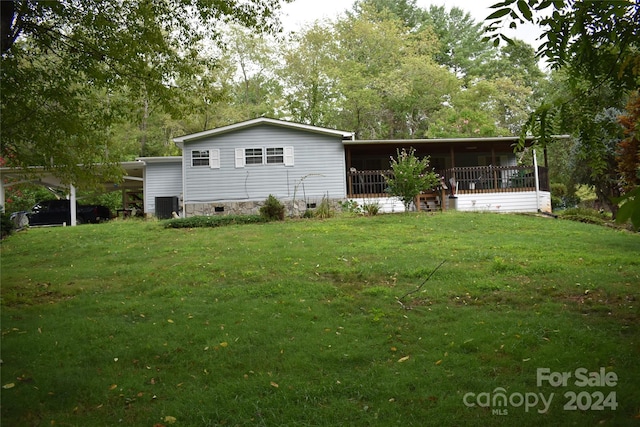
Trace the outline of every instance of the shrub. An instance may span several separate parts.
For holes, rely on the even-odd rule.
[[[197,216],[167,220],[164,225],[165,228],[192,228],[215,227],[230,225],[241,224],[263,223],[269,221],[261,215],[217,215],[215,216]]]
[[[15,226],[13,222],[10,218],[10,214],[6,213],[2,213],[1,215],[0,234],[0,238],[4,239],[6,237],[13,233]]]
[[[343,201],[339,201],[338,203],[341,208],[342,212],[344,212],[358,214],[362,213],[362,209],[359,205],[355,200],[349,199],[351,200]]]
[[[377,215],[378,214],[380,210],[380,205],[376,202],[372,202],[374,203],[365,203],[362,208],[366,215],[373,216]]]
[[[391,158],[391,167],[394,173],[393,177],[385,177],[389,193],[400,198],[405,206],[405,211],[408,211],[416,196],[422,192],[436,187],[440,181],[439,177],[433,170],[429,170],[429,157],[425,157],[418,159],[415,155],[415,149],[411,148],[408,152],[404,149],[397,151],[397,159]]]
[[[325,195],[321,202],[317,207],[315,213],[315,217],[323,219],[330,218],[334,216],[334,211],[331,207],[328,199]]]
[[[550,187],[552,208],[554,209],[563,208],[567,207],[565,202],[567,194],[568,194],[566,185],[561,183],[553,183]]]
[[[599,225],[603,225],[606,221],[605,220],[606,218],[598,211],[593,209],[583,208],[570,208],[560,213],[559,218],[580,222]]]
[[[265,201],[263,206],[259,210],[261,216],[268,220],[284,220],[285,214],[285,208],[283,204],[273,195],[269,195]]]

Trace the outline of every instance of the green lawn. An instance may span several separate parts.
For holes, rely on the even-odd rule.
[[[2,426],[189,426],[240,425],[387,426],[391,425],[476,426],[636,425],[640,424],[640,235],[592,225],[521,215],[450,213],[440,214],[406,214],[277,222],[204,229],[165,229],[161,222],[120,221],[75,227],[30,229],[12,236],[1,243],[2,338],[1,401]],[[446,261],[426,283],[425,279],[442,261]],[[548,367],[550,381],[537,371]],[[565,371],[566,383],[555,383]]]

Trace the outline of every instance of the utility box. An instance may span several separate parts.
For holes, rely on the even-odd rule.
[[[176,196],[169,197],[155,197],[155,216],[159,219],[169,219],[173,218],[173,214],[175,211],[176,215],[179,211],[179,198]]]
[[[453,211],[457,210],[458,206],[458,198],[455,196],[449,196],[448,199],[448,210],[452,210]]]

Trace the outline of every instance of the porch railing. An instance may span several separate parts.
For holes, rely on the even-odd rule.
[[[476,167],[463,167],[447,169],[441,172],[446,183],[454,183],[458,193],[514,192],[535,190],[536,186],[535,177],[535,170],[533,166],[478,166]],[[538,167],[539,190],[544,191],[549,191],[549,184],[548,169],[543,167]]]
[[[476,193],[532,191],[536,189],[534,166],[478,166],[476,167],[463,167],[446,169],[439,172],[447,186],[451,188],[451,182],[455,183],[457,193],[463,194]],[[356,171],[352,170],[347,172],[347,185],[348,197],[387,197],[385,176],[392,177],[394,172],[390,170],[374,170]],[[548,168],[538,167],[539,189],[543,191],[549,191],[549,181]]]
[[[388,197],[389,193],[386,191],[387,187],[385,177],[393,177],[393,170],[370,170],[358,171],[352,170],[347,173],[347,187],[348,197]]]

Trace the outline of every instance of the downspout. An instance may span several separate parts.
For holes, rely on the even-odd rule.
[[[539,176],[536,151],[537,150],[533,149],[533,154],[534,176],[535,182],[536,204],[536,211],[540,213],[540,195]]]
[[[182,184],[182,192],[181,196],[179,200],[179,210],[181,207],[180,217],[185,218],[187,217],[186,210],[186,201],[188,200],[186,180],[186,171],[185,150],[184,141],[177,141],[174,138],[174,142],[181,151],[181,162]]]

